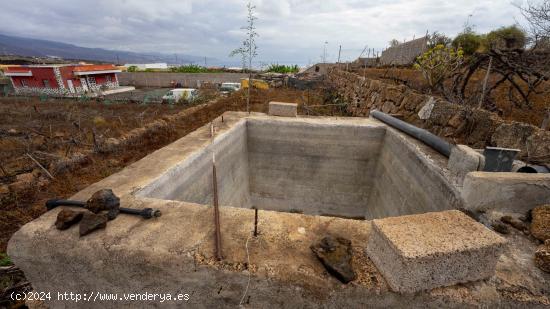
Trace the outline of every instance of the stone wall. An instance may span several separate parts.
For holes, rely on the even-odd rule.
[[[118,75],[119,84],[125,86],[148,87],[173,87],[172,82],[181,83],[183,87],[188,87],[192,88],[199,87],[201,83],[217,83],[215,84],[226,82],[240,82],[241,78],[247,78],[249,74],[243,73],[181,73],[149,72],[123,72]]]
[[[420,56],[427,48],[428,37],[424,37],[420,38],[403,43],[393,47],[390,47],[382,52],[380,59],[380,63],[383,65],[409,65],[413,63],[419,55]]]
[[[327,80],[337,91],[340,96],[349,103],[347,108],[349,113],[354,116],[368,116],[371,109],[377,109],[389,114],[399,114],[405,121],[426,129],[456,144],[466,144],[476,148],[483,148],[487,146],[494,146],[521,149],[520,158],[535,163],[550,163],[550,131],[545,131],[529,124],[508,121],[504,120],[494,113],[481,109],[473,109],[469,107],[451,103],[440,98],[432,97],[417,92],[405,86],[389,84],[377,80],[366,78],[354,73],[333,69],[327,74]]]

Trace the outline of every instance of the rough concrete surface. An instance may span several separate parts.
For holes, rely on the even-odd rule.
[[[531,209],[537,206],[550,203],[550,174],[535,174],[513,173],[487,172],[478,172],[467,173],[464,180],[462,192],[462,197],[464,201],[464,207],[470,210],[481,211],[492,209],[497,209],[504,212],[509,212],[526,214]]]
[[[473,149],[465,145],[456,145],[451,149],[451,153],[449,158],[448,167],[451,173],[451,176],[456,183],[460,186],[462,186],[463,181],[467,173],[474,171],[479,171],[483,169],[485,162],[485,157],[481,154],[477,152]]]
[[[269,115],[274,116],[292,117],[296,117],[297,115],[297,104],[293,103],[274,102],[270,102],[269,105]]]
[[[247,120],[293,121],[296,126],[336,126],[383,128],[383,124],[368,119],[314,118],[301,119],[229,112],[214,121],[216,129],[215,145],[211,146],[210,126],[205,126],[74,195],[71,199],[85,201],[99,189],[110,188],[120,199],[120,206],[139,209],[148,207],[162,210],[162,217],[148,220],[124,214],[109,222],[107,227],[80,238],[76,225],[62,232],[52,226],[63,207],[48,212],[23,227],[13,236],[8,245],[8,254],[17,266],[22,269],[36,291],[96,293],[189,293],[187,302],[129,301],[83,301],[79,303],[53,300],[46,302],[52,308],[124,308],[147,307],[179,308],[185,306],[196,308],[235,307],[240,303],[249,308],[265,308],[418,307],[449,307],[542,306],[550,304],[544,284],[549,278],[533,265],[533,248],[521,248],[520,254],[507,250],[497,265],[496,275],[489,280],[442,288],[414,294],[402,294],[391,292],[383,277],[365,253],[371,229],[369,221],[259,210],[258,238],[251,237],[254,223],[254,210],[221,204],[220,213],[223,261],[219,262],[214,259],[214,233],[213,210],[207,197],[202,196],[203,204],[187,200],[177,200],[186,188],[175,185],[175,180],[192,185],[187,176],[191,173],[212,175],[207,163],[210,157],[205,148],[231,151],[243,153],[241,147],[248,147],[250,141],[233,132],[246,132]],[[357,278],[345,286],[329,274],[309,247],[328,235],[348,238],[352,243],[352,264]],[[427,167],[438,167],[429,177],[441,185],[447,174],[445,159],[431,153],[420,143],[410,141],[400,149],[417,149],[423,153],[410,172],[421,171]],[[220,187],[226,181],[238,183],[239,169],[236,165],[250,161],[233,160],[231,153],[217,152],[216,162],[222,163],[218,180]],[[239,201],[221,188],[220,195],[227,201]],[[408,138],[398,134],[387,134],[395,143]],[[190,167],[202,164],[208,169],[197,168],[180,174],[186,164]],[[236,143],[235,147],[224,148],[224,143]],[[415,158],[412,150],[408,158]]]
[[[449,211],[372,220],[372,230],[367,248],[368,255],[382,273],[393,290],[401,292],[413,292],[488,278],[494,274],[496,263],[506,243],[504,239],[456,209]]]

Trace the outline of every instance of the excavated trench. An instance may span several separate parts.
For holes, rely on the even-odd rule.
[[[216,156],[217,178],[220,205],[278,211],[361,219],[370,219],[458,208],[460,203],[455,191],[434,162],[404,135],[376,122],[368,125],[351,122],[316,122],[303,119],[268,119],[246,118],[239,122],[226,132],[216,137],[213,143],[197,151],[138,192],[138,196],[167,200],[174,200],[207,205],[212,204],[213,193],[212,168],[212,153]]]

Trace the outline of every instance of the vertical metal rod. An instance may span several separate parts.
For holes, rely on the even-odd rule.
[[[255,212],[254,225],[254,237],[257,237],[258,233],[257,229],[258,221],[258,209],[256,208],[254,208]]]
[[[219,215],[219,206],[218,193],[217,180],[216,169],[215,154],[213,149],[212,156],[212,166],[213,188],[213,196],[214,212],[215,234],[215,255],[217,260],[220,261],[223,259],[221,244],[220,220]],[[215,131],[213,122],[211,122],[211,138],[213,143]]]
[[[219,211],[218,196],[217,180],[216,173],[216,169],[215,162],[213,162],[213,196],[214,210],[215,232],[215,254],[218,261],[222,260],[221,240],[220,225]]]

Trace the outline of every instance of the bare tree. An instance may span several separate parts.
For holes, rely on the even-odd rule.
[[[256,39],[259,35],[256,31],[256,25],[255,25],[257,18],[254,13],[256,7],[251,4],[251,2],[248,2],[247,7],[248,14],[247,15],[247,25],[241,28],[246,30],[246,38],[243,42],[243,45],[231,52],[230,56],[233,55],[241,55],[243,62],[245,62],[248,58],[248,67],[249,77],[248,81],[247,102],[247,112],[250,112],[249,108],[250,104],[250,96],[252,84],[252,61],[257,55],[257,50]]]
[[[390,47],[395,47],[401,44],[400,43],[397,39],[393,39],[390,41],[389,42]]]
[[[535,41],[535,45],[541,41],[547,41],[550,37],[550,0],[544,0],[541,2],[534,2],[529,0],[525,6],[519,7],[523,15],[526,19],[530,26],[531,34]]]

